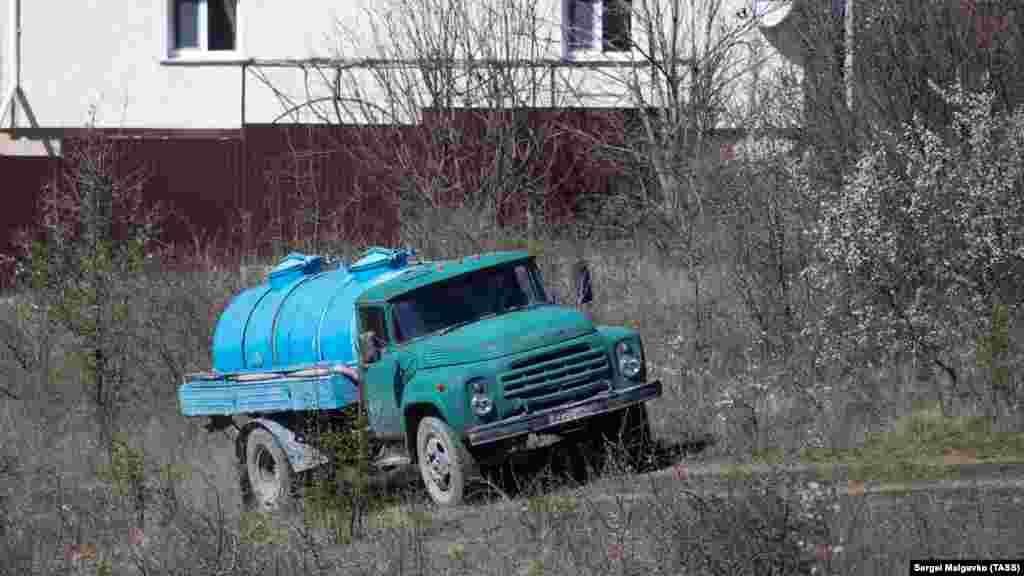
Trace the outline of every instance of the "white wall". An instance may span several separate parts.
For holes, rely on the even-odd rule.
[[[9,5],[10,0],[0,0],[0,98],[4,97],[8,88],[9,77],[8,70],[8,62],[9,42],[8,38],[9,32]]]
[[[241,68],[236,65],[183,66],[166,63],[165,23],[167,0],[22,0],[22,86],[42,128],[80,127],[88,124],[93,110],[98,127],[151,128],[239,128],[241,121]],[[304,0],[300,2],[273,0],[240,0],[242,57],[267,59],[327,56],[342,53],[346,56],[375,56],[380,39],[372,36],[365,11],[371,3],[379,9],[389,0]],[[566,85],[590,97],[578,103],[617,106],[629,105],[629,99],[620,95],[622,90],[603,73],[564,71],[561,75],[572,80]],[[247,79],[246,122],[271,122],[282,110],[281,101],[251,76]],[[561,54],[559,24],[562,0],[537,0],[542,32],[548,41],[545,57],[558,58]],[[267,70],[275,86],[294,99],[306,97],[302,75],[294,70]],[[4,61],[0,86],[8,86],[8,16],[11,0],[0,0],[0,53]],[[730,0],[729,15],[751,0]],[[355,35],[342,44],[338,25]],[[28,126],[27,118],[19,114],[18,126]],[[477,6],[482,0],[465,0]],[[685,4],[701,0],[679,0]]]
[[[22,1],[22,88],[42,127],[82,126],[89,122],[91,108],[95,108],[97,124],[105,126],[218,127],[238,121],[227,96],[236,89],[238,74],[229,70],[209,69],[191,71],[161,67],[159,60],[161,41],[160,13],[155,5],[143,6],[127,0],[68,2],[44,2]],[[10,0],[2,0],[0,12],[7,14]],[[28,126],[23,114],[18,121],[19,126]],[[215,99],[207,97],[210,93],[219,94]]]
[[[88,124],[93,107],[97,125],[106,127],[191,128],[238,128],[241,120],[241,69],[237,66],[184,66],[164,64],[165,49],[165,0],[113,0],[22,0],[22,86],[42,128],[79,127]],[[244,56],[268,58],[308,57],[315,54],[332,30],[337,7],[353,4],[326,0],[303,0],[302,4],[264,0],[240,0]],[[8,16],[11,0],[0,0],[0,33],[3,43],[0,52],[4,61],[3,86],[9,81]],[[28,126],[26,117],[19,114],[18,126]]]
[[[304,58],[327,55],[333,42],[337,21],[349,21],[362,12],[364,0],[304,0],[300,2],[275,0],[240,0],[240,7],[243,11],[245,48],[247,56],[261,58]]]

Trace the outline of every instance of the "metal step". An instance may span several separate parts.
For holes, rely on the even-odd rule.
[[[403,467],[411,465],[412,461],[403,446],[383,445],[377,455],[372,461],[372,465],[376,468],[383,471],[389,471],[399,467]]]
[[[394,455],[386,458],[375,461],[374,466],[380,469],[393,469],[393,468],[411,465],[412,461],[408,456]]]

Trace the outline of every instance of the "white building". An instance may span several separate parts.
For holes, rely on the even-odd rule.
[[[630,81],[642,86],[647,55],[631,46],[654,46],[643,32],[668,25],[669,8],[642,0],[631,0],[631,13],[617,10],[619,0],[453,0],[390,0],[273,2],[269,0],[0,0],[0,106],[0,154],[42,153],[48,138],[55,146],[65,130],[86,127],[157,130],[237,130],[247,124],[317,120],[312,107],[282,118],[288,101],[314,100],[329,93],[330,78],[309,77],[294,65],[320,58],[335,58],[329,66],[315,68],[313,75],[339,64],[346,67],[340,91],[351,90],[355,78],[347,67],[364,59],[382,68],[384,61],[410,59],[439,46],[440,29],[464,46],[453,48],[449,54],[462,59],[518,61],[534,92],[526,106],[638,106],[637,95],[629,92]],[[685,58],[700,45],[702,12],[689,9],[710,0],[680,0],[676,5],[684,22],[675,52]],[[396,33],[409,33],[409,26],[388,32],[381,23],[401,21],[414,26],[409,11],[429,12],[460,3],[450,16],[432,12],[433,24],[425,24],[415,51],[406,37],[395,43]],[[722,19],[750,6],[750,0],[724,0]],[[386,95],[363,92],[359,96],[376,104],[386,99]],[[765,0],[756,0],[754,9],[763,9]],[[511,42],[495,42],[504,32]]]

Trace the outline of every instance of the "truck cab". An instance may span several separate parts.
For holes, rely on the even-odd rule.
[[[402,443],[420,469],[425,484],[435,502],[449,504],[460,502],[464,486],[480,462],[501,460],[513,446],[522,443],[529,434],[559,434],[595,428],[588,437],[615,435],[620,429],[608,425],[608,418],[660,395],[660,382],[647,382],[642,342],[637,331],[618,327],[596,326],[577,308],[558,305],[549,298],[534,257],[524,252],[505,252],[421,265],[367,291],[356,301],[359,329],[371,349],[364,354],[361,372],[370,427],[379,438]],[[650,434],[645,428],[633,434]]]

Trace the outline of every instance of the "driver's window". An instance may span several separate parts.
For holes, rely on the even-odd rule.
[[[427,327],[423,318],[416,306],[416,301],[412,300],[403,300],[395,303],[392,308],[393,326],[396,341],[400,343],[420,336],[427,332]]]
[[[374,332],[375,344],[378,348],[383,348],[387,346],[388,342],[388,332],[383,308],[370,307],[360,309],[359,323],[361,333],[370,332]]]

